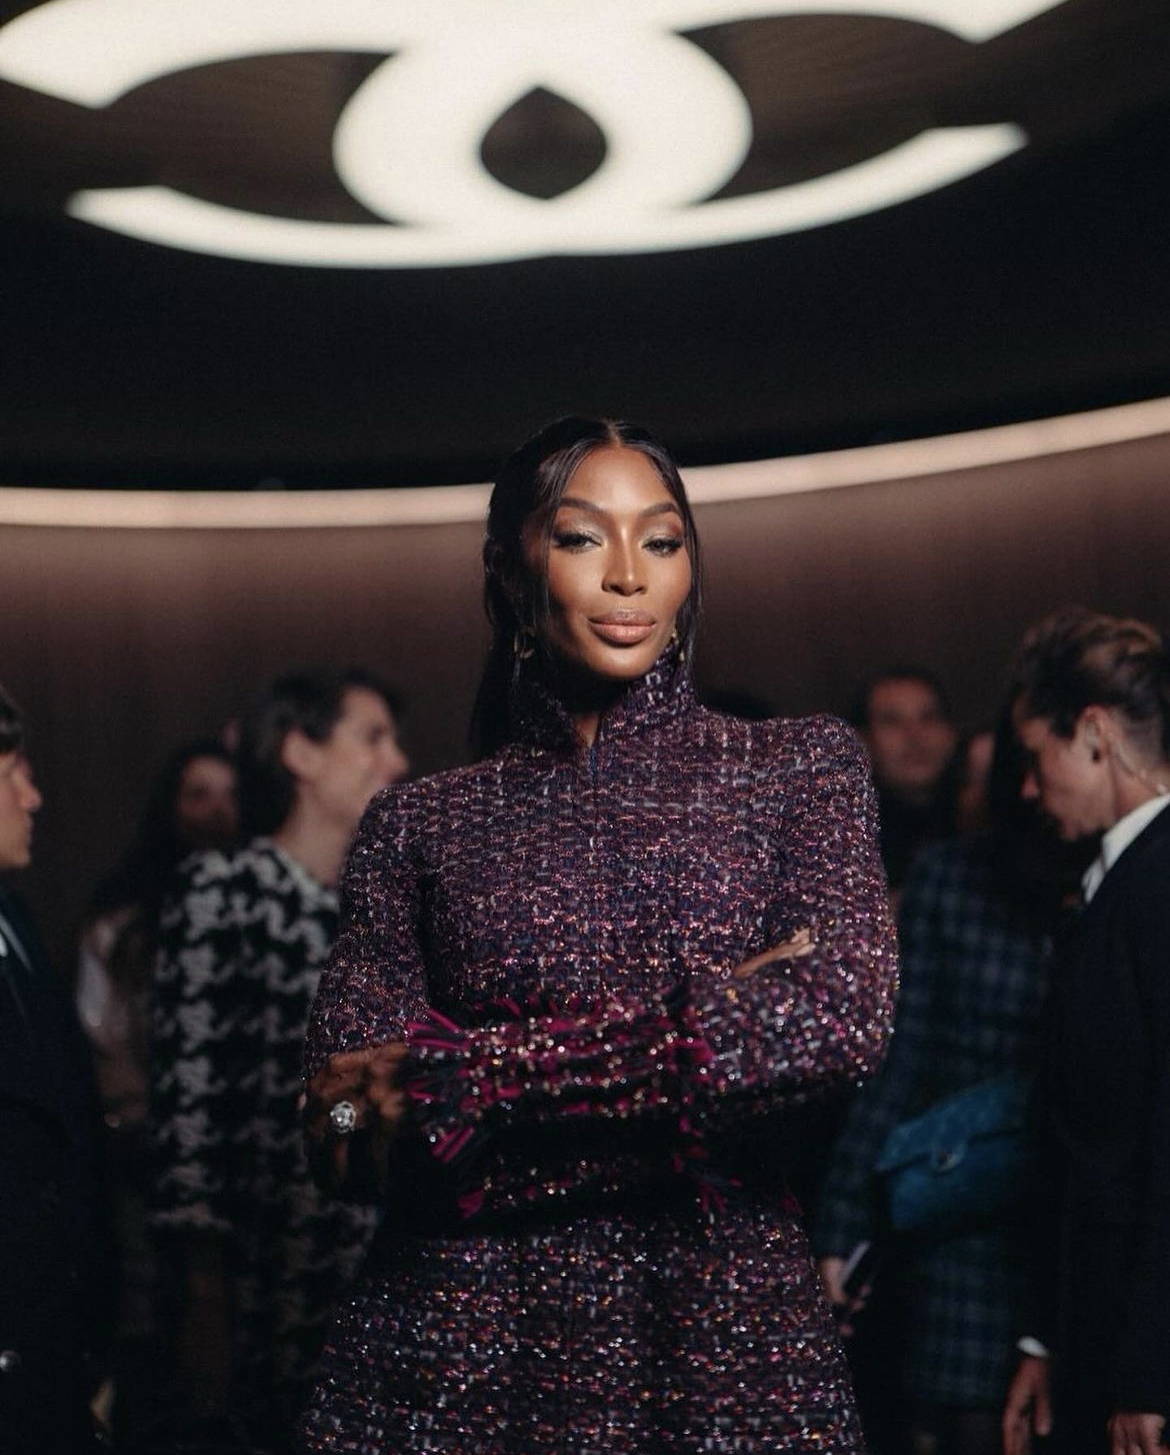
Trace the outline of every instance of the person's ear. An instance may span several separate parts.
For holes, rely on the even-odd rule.
[[[319,757],[320,745],[316,743],[300,730],[294,728],[287,733],[281,745],[280,758],[282,764],[296,781],[310,781],[315,775]]]
[[[1080,736],[1084,746],[1093,762],[1100,762],[1110,749],[1112,725],[1106,710],[1097,705],[1090,705],[1081,713],[1076,726],[1076,735]]]

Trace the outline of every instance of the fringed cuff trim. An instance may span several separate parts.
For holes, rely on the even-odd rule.
[[[681,1000],[662,1010],[636,1011],[540,1001],[524,1005],[510,999],[485,1008],[492,1023],[469,1029],[434,1009],[406,1028],[411,1066],[405,1084],[432,1154],[445,1165],[469,1171],[473,1155],[505,1117],[509,1125],[548,1125],[566,1118],[630,1119],[652,1111],[675,1112],[676,1149],[670,1162],[676,1174],[696,1182],[704,1210],[718,1210],[729,1186],[708,1171],[695,1092],[714,1060],[691,1007]],[[466,1218],[485,1210],[491,1199],[488,1187],[471,1186],[459,1200]],[[532,1202],[553,1190],[563,1196],[575,1182],[571,1169],[567,1175],[543,1179],[530,1190]]]

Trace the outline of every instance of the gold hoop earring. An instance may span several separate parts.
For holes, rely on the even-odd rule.
[[[669,642],[676,653],[677,657],[680,662],[685,662],[686,658],[686,650],[676,623],[672,630]]]

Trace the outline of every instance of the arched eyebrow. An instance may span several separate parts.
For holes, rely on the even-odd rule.
[[[608,511],[592,502],[578,497],[564,496],[558,504],[558,508],[563,507],[577,508],[594,515],[602,516],[609,515]],[[681,520],[681,511],[672,499],[649,506],[638,514],[640,519],[666,514],[673,514]]]

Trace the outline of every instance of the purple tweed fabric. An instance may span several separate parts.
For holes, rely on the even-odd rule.
[[[593,748],[582,747],[557,700],[533,682],[519,696],[516,739],[489,761],[386,791],[369,810],[347,866],[342,926],[312,1014],[306,1064],[311,1075],[333,1051],[408,1039],[415,1128],[398,1142],[384,1222],[362,1277],[342,1304],[305,1425],[305,1449],[371,1455],[447,1452],[451,1455],[753,1455],[757,1452],[859,1452],[863,1445],[840,1349],[777,1158],[778,1122],[799,1102],[868,1074],[888,1038],[896,957],[879,858],[868,764],[852,732],[831,718],[746,724],[697,706],[685,670],[664,660],[606,715]],[[746,958],[796,937],[797,955],[740,979],[730,972]]]

